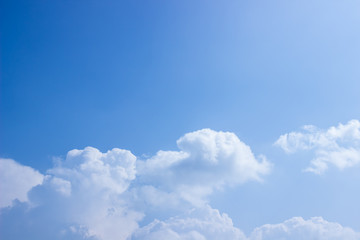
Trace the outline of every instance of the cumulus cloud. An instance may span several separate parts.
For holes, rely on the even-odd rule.
[[[57,166],[47,171],[47,173],[60,179],[71,182],[72,188],[76,188],[77,191],[82,190],[95,192],[100,190],[104,194],[121,194],[127,189],[130,183],[135,177],[136,171],[135,167],[136,157],[129,151],[115,148],[105,153],[101,153],[97,148],[88,147],[83,150],[77,150],[77,149],[69,151],[64,162],[59,162]]]
[[[177,141],[179,151],[160,151],[150,158],[138,160],[130,151],[116,148],[104,153],[95,148],[88,147],[82,150],[71,150],[64,159],[59,161],[43,175],[32,169],[21,165],[11,160],[1,160],[2,191],[0,196],[3,206],[9,206],[14,199],[10,207],[0,208],[0,239],[15,239],[58,240],[62,239],[77,240],[83,239],[90,240],[163,239],[241,239],[269,239],[278,225],[266,225],[255,230],[251,236],[247,238],[238,228],[234,227],[231,218],[208,205],[206,197],[217,189],[244,183],[248,181],[261,181],[263,176],[270,171],[271,165],[263,156],[255,157],[249,146],[239,140],[234,133],[218,132],[207,129],[186,134]],[[350,229],[322,220],[318,225],[316,219],[311,219],[311,229],[318,229],[320,236],[347,236],[352,237],[355,232]],[[301,219],[297,218],[281,224],[292,231],[302,224],[289,224],[296,220],[301,223]],[[339,231],[350,235],[338,235]],[[298,233],[294,230],[294,239]]]
[[[109,240],[116,239],[126,239],[138,226],[137,222],[142,218],[143,214],[134,210],[129,209],[125,201],[121,198],[121,194],[127,190],[131,181],[135,179],[136,172],[135,167],[136,157],[129,151],[116,148],[104,153],[94,148],[88,147],[83,150],[73,150],[68,153],[66,159],[53,169],[48,170],[48,174],[53,176],[51,184],[54,185],[54,179],[60,179],[56,181],[60,187],[54,188],[61,193],[71,193],[70,200],[65,207],[70,210],[71,221],[87,226],[89,234],[100,238]],[[65,194],[66,199],[70,194]]]
[[[213,209],[209,206],[203,206],[205,207],[190,210],[190,211],[180,216],[173,217],[165,221],[154,220],[152,223],[136,231],[132,239],[135,240],[156,240],[160,239],[175,240],[214,240],[223,239],[242,240],[246,240],[245,236],[238,228],[234,227],[231,219],[225,214],[220,214],[219,210]]]
[[[116,148],[104,153],[95,148],[89,147],[82,150],[70,150],[65,159],[57,162],[54,167],[46,171],[45,177],[31,169],[11,161],[12,167],[22,170],[14,173],[13,179],[17,179],[21,175],[32,174],[42,176],[38,180],[25,186],[24,195],[30,190],[28,199],[32,204],[26,204],[18,202],[11,208],[1,210],[1,222],[0,231],[3,239],[11,239],[14,234],[14,229],[8,226],[15,225],[24,230],[16,233],[19,239],[64,239],[94,239],[117,240],[128,239],[135,230],[139,228],[139,223],[145,215],[149,216],[149,209],[157,209],[150,214],[154,214],[159,210],[174,213],[204,206],[204,197],[208,196],[214,189],[229,185],[239,184],[251,180],[260,181],[262,176],[269,172],[271,166],[264,157],[255,158],[249,146],[240,141],[235,134],[204,129],[199,131],[188,133],[178,140],[179,151],[160,151],[154,156],[147,159],[139,160],[129,151]],[[216,219],[230,227],[231,220],[224,215],[218,216],[212,210],[213,224]],[[7,187],[12,188],[17,187],[16,182],[4,181]],[[199,236],[205,234],[201,231],[186,234]],[[18,200],[26,200],[26,195],[19,196]],[[40,230],[46,224],[48,231]],[[33,187],[42,182],[40,186]]]
[[[204,129],[186,134],[177,141],[180,151],[160,151],[154,156],[143,161],[138,161],[137,168],[139,172],[139,179],[144,182],[149,183],[165,191],[173,191],[177,192],[179,196],[195,204],[200,203],[202,198],[212,193],[214,189],[220,188],[226,185],[234,185],[243,183],[250,180],[261,181],[263,175],[270,173],[271,165],[264,156],[255,157],[250,148],[237,137],[234,133],[226,132],[217,132],[210,129]]]
[[[249,237],[246,237],[241,230],[233,226],[232,221],[226,214],[220,214],[219,211],[207,206],[189,212],[180,216],[173,217],[165,221],[154,220],[153,222],[137,230],[133,236],[132,240],[141,240],[145,239],[150,240],[156,239],[183,240],[213,240],[222,239],[255,240],[272,240],[276,239],[280,240],[337,240],[341,239],[352,240],[360,240],[360,233],[355,231],[348,227],[344,227],[338,223],[329,222],[320,217],[315,217],[305,220],[300,217],[295,217],[278,224],[266,224],[253,230]]]
[[[294,153],[300,151],[313,151],[315,156],[311,161],[310,166],[305,170],[319,174],[320,174],[326,171],[330,164],[340,169],[348,168],[360,163],[360,122],[357,120],[352,120],[345,124],[340,124],[337,126],[333,126],[326,130],[319,129],[314,126],[304,126],[302,132],[291,132],[280,136],[275,145],[280,146],[286,153]]]
[[[320,217],[315,217],[305,220],[300,217],[295,217],[278,224],[267,224],[255,229],[251,235],[249,239],[252,240],[271,240],[275,239],[294,240],[301,240],[305,239],[310,240],[337,240],[341,239],[352,240],[360,240],[360,233],[356,232],[350,228],[341,226],[339,223],[329,222]]]
[[[88,147],[83,150],[73,150],[68,153],[65,160],[60,162],[53,168],[47,171],[43,184],[32,189],[29,193],[29,200],[33,205],[16,204],[12,209],[4,209],[1,214],[2,221],[8,225],[13,224],[20,227],[23,231],[15,233],[13,228],[9,228],[1,224],[2,239],[13,239],[14,234],[19,234],[18,239],[62,239],[66,238],[83,239],[94,239],[119,240],[128,238],[134,230],[138,228],[138,222],[144,217],[142,213],[128,207],[128,203],[122,198],[122,194],[126,191],[130,183],[135,177],[136,172],[135,167],[136,157],[129,151],[116,148],[104,153],[94,148]],[[42,229],[45,225],[48,229]]]
[[[35,170],[30,167],[21,165],[11,159],[4,159],[0,158],[0,190],[1,194],[0,201],[0,208],[10,206],[12,205],[12,201],[17,199],[19,201],[28,201],[28,191],[33,188],[33,187],[42,183],[44,176]]]

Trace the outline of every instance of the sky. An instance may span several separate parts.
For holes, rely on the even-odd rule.
[[[162,0],[142,1],[52,0],[0,0],[1,47],[0,90],[0,239],[96,239],[100,240],[145,239],[243,239],[251,240],[284,239],[360,239],[360,27],[360,2],[353,0],[326,0],[262,1],[258,0],[192,1]]]

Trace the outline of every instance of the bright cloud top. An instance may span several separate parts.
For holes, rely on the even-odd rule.
[[[88,147],[83,150],[73,150],[68,153],[66,159],[47,171],[43,184],[32,189],[29,193],[29,200],[32,205],[19,204],[9,209],[4,209],[1,213],[2,222],[1,229],[2,239],[76,239],[93,239],[116,240],[127,239],[138,226],[138,222],[143,218],[143,213],[129,208],[128,203],[122,196],[128,188],[130,183],[135,177],[135,165],[136,157],[129,151],[116,148],[104,153],[94,148]],[[15,231],[11,226],[17,225],[22,231]],[[7,171],[13,171],[14,165],[9,165]],[[20,171],[16,178],[22,178]],[[9,184],[9,188],[14,187]],[[46,225],[46,230],[42,227]]]
[[[77,150],[77,149],[69,151],[65,160],[65,161],[59,163],[55,168],[48,170],[49,174],[58,178],[68,181],[80,190],[81,189],[90,189],[93,191],[100,189],[105,193],[113,193],[120,194],[127,189],[131,181],[135,179],[136,169],[135,171],[136,157],[129,151],[115,148],[105,153],[101,153],[97,148],[88,147],[83,150]]]
[[[280,138],[274,143],[281,147],[286,153],[294,153],[298,151],[314,151],[315,156],[311,161],[311,165],[305,170],[319,174],[325,172],[328,168],[329,164],[335,166],[340,169],[351,167],[359,163],[360,163],[360,122],[357,120],[352,120],[345,124],[340,124],[337,126],[333,126],[326,130],[319,129],[314,126],[304,126],[302,132],[291,132],[280,136]]]
[[[63,199],[61,203],[62,211],[69,211],[67,218],[80,226],[86,226],[87,230],[86,237],[95,236],[101,239],[111,240],[126,239],[138,226],[137,222],[143,217],[143,213],[132,210],[127,207],[127,203],[122,200],[121,196],[128,188],[131,182],[135,177],[136,169],[135,171],[136,157],[129,151],[116,148],[104,153],[92,147],[88,147],[83,150],[73,150],[68,153],[66,159],[53,169],[48,170],[48,178],[53,190],[58,192],[63,195]]]
[[[271,165],[264,156],[260,156],[260,162],[255,158],[249,146],[243,143],[234,133],[226,132],[217,132],[210,129],[204,129],[186,134],[177,141],[180,151],[160,151],[154,156],[144,161],[138,161],[138,174],[141,181],[155,185],[161,190],[176,192],[185,199],[194,203],[198,202],[205,196],[211,193],[215,188],[219,188],[226,185],[231,185],[240,184],[250,180],[260,181],[262,176],[270,172]]]

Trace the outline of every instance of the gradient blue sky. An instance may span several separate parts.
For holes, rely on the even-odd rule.
[[[219,1],[158,1],[69,0],[59,1],[35,0],[1,0],[1,52],[0,157],[10,158],[44,172],[53,165],[53,156],[64,156],[71,149],[92,146],[104,151],[116,147],[131,150],[136,156],[153,155],[159,150],[176,150],[176,140],[185,133],[204,128],[233,132],[257,154],[264,154],[274,165],[272,173],[265,177],[263,183],[251,182],[239,187],[231,187],[212,196],[209,201],[213,207],[229,214],[235,225],[248,234],[254,227],[267,223],[276,223],[295,216],[319,216],[360,231],[360,170],[359,166],[341,171],[333,169],[321,176],[302,172],[312,157],[305,154],[287,155],[272,145],[282,134],[298,130],[304,125],[312,124],[324,129],[360,117],[360,2],[353,0],[237,1],[233,0]]]

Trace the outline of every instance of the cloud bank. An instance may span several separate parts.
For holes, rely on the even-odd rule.
[[[181,216],[173,217],[165,221],[154,220],[152,223],[136,231],[132,239],[135,240],[155,240],[159,239],[176,240],[184,239],[189,240],[210,240],[223,239],[246,240],[245,236],[238,228],[234,227],[231,219],[225,214],[220,214],[218,210],[213,209],[209,206],[204,206],[204,207],[191,210]]]
[[[315,217],[305,220],[300,217],[294,217],[281,223],[275,224],[266,224],[253,230],[249,237],[246,237],[240,230],[233,226],[231,219],[225,214],[221,214],[216,210],[209,208],[203,209],[188,213],[188,216],[170,218],[166,221],[160,221],[156,220],[150,224],[138,230],[134,235],[133,240],[139,240],[150,239],[148,240],[163,239],[175,240],[182,239],[201,240],[205,239],[210,240],[224,239],[245,240],[305,240],[337,240],[341,239],[352,240],[360,240],[360,233],[355,231],[348,227],[344,227],[337,223],[329,222],[320,217]]]
[[[357,233],[336,223],[330,223],[318,217],[307,221],[300,218],[294,218],[277,225],[265,225],[257,229],[248,237],[239,229],[234,226],[230,217],[209,206],[207,197],[217,190],[251,181],[260,181],[271,169],[271,165],[264,156],[255,157],[249,146],[239,140],[235,134],[227,132],[218,132],[208,129],[187,133],[177,141],[179,151],[159,151],[153,156],[146,159],[139,159],[129,151],[116,148],[104,153],[95,148],[89,147],[82,150],[70,150],[65,159],[57,163],[43,175],[31,168],[23,166],[10,159],[1,159],[2,186],[0,218],[0,238],[4,240],[11,239],[47,240],[68,239],[106,240],[175,239],[236,239],[243,240],[271,239],[273,235],[281,239],[295,239],[300,231],[311,239],[326,239],[321,237],[332,236],[349,239],[359,239]]]
[[[333,165],[339,169],[343,169],[354,166],[360,163],[360,122],[357,120],[352,120],[345,124],[340,124],[337,126],[333,126],[326,130],[323,130],[311,125],[304,126],[302,132],[292,132],[281,135],[275,144],[283,149],[286,153],[294,153],[300,151],[310,151],[314,152],[314,158],[311,160],[310,165],[306,170],[317,174],[322,174],[328,169],[329,165]]]

